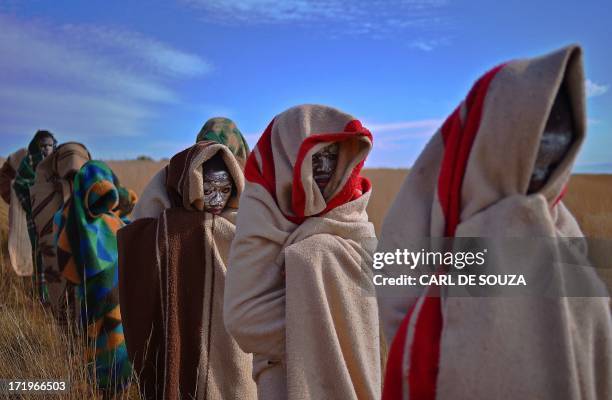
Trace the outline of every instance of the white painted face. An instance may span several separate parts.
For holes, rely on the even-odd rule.
[[[54,149],[54,142],[52,138],[47,136],[48,137],[42,137],[42,138],[38,140],[38,146],[43,157],[44,158],[52,154],[52,153]]]
[[[549,116],[546,126],[542,135],[534,168],[532,173],[528,191],[529,194],[539,191],[546,183],[553,171],[564,158],[572,143],[574,135],[574,130],[573,117],[571,111],[570,100],[566,90],[562,88],[557,95]]]
[[[204,174],[204,210],[213,214],[218,215],[223,211],[231,196],[233,189],[233,181],[231,176],[228,171],[221,169],[216,169],[212,168],[206,170]]]
[[[325,147],[313,154],[312,158],[313,178],[322,193],[331,179],[336,169],[338,160],[339,148],[339,143],[334,143]]]

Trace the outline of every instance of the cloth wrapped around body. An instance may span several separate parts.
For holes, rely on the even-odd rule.
[[[226,330],[223,323],[223,299],[229,249],[235,233],[235,218],[238,201],[244,185],[243,173],[237,157],[225,145],[209,141],[203,141],[175,155],[167,167],[155,176],[145,189],[133,214],[139,218],[119,232],[120,279],[121,301],[128,352],[139,377],[141,394],[148,399],[256,399],[256,387],[251,377],[252,357],[243,352]],[[203,165],[215,155],[221,156],[233,180],[236,190],[224,211],[219,216],[203,211]]]
[[[28,234],[28,225],[26,213],[19,200],[13,185],[16,177],[17,171],[22,161],[27,155],[27,149],[23,148],[9,155],[3,166],[0,174],[2,195],[3,199],[9,204],[8,251],[10,263],[16,274],[20,276],[28,276],[32,275],[33,271],[32,248]]]
[[[43,303],[47,301],[47,295],[43,272],[41,266],[42,262],[40,258],[40,253],[36,252],[37,244],[37,234],[35,224],[32,215],[32,205],[30,195],[30,189],[34,183],[37,165],[44,159],[44,155],[39,146],[40,140],[46,137],[51,138],[54,148],[57,143],[52,134],[46,131],[38,131],[29,144],[27,149],[27,153],[19,165],[13,184],[13,188],[17,199],[25,214],[27,223],[27,230],[30,243],[31,257],[30,255],[31,262],[26,262],[28,270],[31,263],[32,268],[32,274],[33,289],[36,296]],[[24,248],[23,245],[18,245],[20,254]]]
[[[394,251],[424,238],[488,238],[499,246],[510,238],[559,244],[550,251],[541,246],[527,246],[522,257],[496,259],[496,265],[507,272],[539,271],[556,291],[549,297],[545,293],[504,297],[466,297],[438,296],[433,288],[406,288],[402,296],[388,296],[382,287],[379,291],[379,302],[386,335],[391,343],[383,399],[509,399],[528,398],[551,399],[610,399],[612,341],[609,299],[595,271],[585,262],[577,274],[553,257],[561,247],[559,238],[581,238],[583,234],[561,199],[586,130],[584,83],[581,48],[571,46],[541,57],[509,62],[493,69],[478,80],[466,98],[431,139],[411,170],[384,221],[378,252]],[[554,168],[543,187],[531,193],[529,189],[545,127],[560,91],[567,100],[573,122],[573,139],[564,156]],[[594,297],[565,297],[563,292],[577,275],[594,291],[583,293]]]
[[[119,203],[121,186],[116,176],[106,164],[100,161],[87,161],[75,175],[72,197],[56,215],[54,220],[57,244],[56,253],[58,267],[67,281],[76,286],[79,302],[81,323],[86,334],[86,354],[91,366],[90,375],[95,378],[98,388],[109,393],[116,393],[129,382],[132,372],[125,345],[119,301],[117,258],[117,231],[125,225],[125,221],[120,215]]]
[[[56,255],[56,246],[53,228],[54,215],[68,202],[72,195],[74,176],[91,157],[85,146],[79,143],[69,142],[61,145],[49,156],[39,163],[36,170],[36,175],[34,183],[30,190],[30,195],[32,206],[32,217],[35,224],[37,235],[37,248],[38,258],[41,262],[41,269],[44,275],[44,282],[48,296],[48,301],[55,316],[63,323],[66,319],[66,315],[71,313],[67,306],[71,306],[67,297],[69,291],[58,265]]]
[[[292,108],[274,118],[248,159],[245,170],[246,184],[238,216],[236,239],[232,244],[225,296],[225,323],[243,350],[254,354],[254,374],[260,399],[379,399],[381,386],[381,352],[377,306],[366,267],[372,257],[364,243],[375,237],[373,226],[368,220],[366,209],[371,190],[369,181],[359,173],[372,144],[371,134],[352,116],[326,106],[306,105]],[[313,178],[312,155],[332,143],[339,143],[338,163],[334,174],[322,193]]]

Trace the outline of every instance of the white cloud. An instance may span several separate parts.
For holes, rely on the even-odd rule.
[[[598,84],[594,82],[589,79],[588,78],[585,82],[585,84],[586,96],[590,98],[590,97],[594,97],[602,95],[606,93],[609,89],[609,85]]]
[[[141,61],[146,66],[157,72],[173,76],[183,76],[188,77],[200,75],[210,72],[212,68],[211,64],[200,57],[174,48],[164,43],[135,32],[115,29],[110,29],[106,27],[92,26],[65,25],[61,29],[74,39],[89,46],[93,41],[98,47],[104,47],[116,53],[115,55],[124,59],[132,57]]]
[[[419,147],[433,135],[443,122],[441,119],[424,119],[420,120],[411,120],[395,122],[377,123],[372,123],[364,122],[364,124],[373,134],[375,144],[372,155],[372,165],[387,166],[386,162],[390,160],[390,156],[396,162],[394,153],[400,149]]]
[[[171,86],[176,79],[185,79],[207,74],[211,69],[210,64],[198,56],[174,48],[167,44],[134,32],[115,30],[104,27],[67,25],[63,26],[20,20],[0,14],[0,133],[22,133],[29,136],[35,128],[45,126],[67,135],[75,133],[81,136],[104,135],[135,135],[145,131],[145,124],[154,121],[158,107],[180,103],[180,97]]]
[[[328,36],[336,37],[340,33],[356,35],[368,34],[374,37],[381,37],[405,29],[415,29],[430,32],[448,24],[448,18],[443,12],[449,1],[445,0],[287,0],[280,1],[271,0],[182,0],[183,3],[202,11],[203,19],[228,24],[291,24],[291,26],[310,26],[315,25],[326,28],[322,31]]]

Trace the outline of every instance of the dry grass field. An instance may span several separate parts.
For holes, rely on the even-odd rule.
[[[72,390],[66,399],[99,398],[89,383],[83,358],[82,343],[71,335],[66,335],[57,328],[48,314],[26,296],[27,282],[15,276],[6,264],[7,220],[7,207],[0,199],[0,378],[63,378],[72,382]],[[587,236],[601,238],[612,238],[612,175],[574,175],[571,180],[565,202],[574,214]],[[387,209],[397,192],[408,171],[399,169],[371,169],[364,172],[373,182],[374,189],[368,210],[369,215],[378,232]],[[144,161],[112,161],[108,163],[117,174],[123,185],[140,193],[150,178],[167,163],[163,162]],[[117,396],[121,398],[139,398],[133,388],[129,393]]]

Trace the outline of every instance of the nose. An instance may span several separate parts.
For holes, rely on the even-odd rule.
[[[211,201],[212,204],[218,204],[222,203],[223,199],[221,193],[217,191],[216,191]]]
[[[325,172],[331,172],[332,168],[332,163],[330,159],[324,157],[321,161],[321,170]]]

